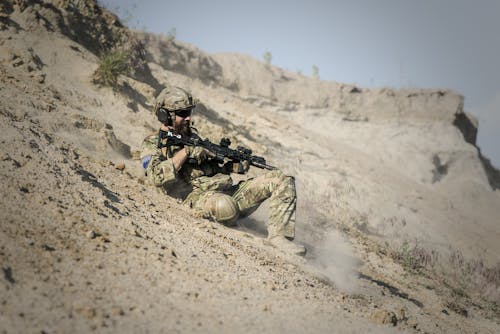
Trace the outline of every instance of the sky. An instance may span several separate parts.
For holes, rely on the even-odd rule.
[[[465,96],[465,110],[479,119],[478,145],[483,153],[496,167],[500,166],[500,0],[300,0],[163,0],[100,0],[99,2],[120,16],[128,26],[150,32],[167,34],[175,32],[176,39],[189,43],[208,53],[233,52],[248,54],[260,60],[266,52],[271,52],[273,65],[292,71],[299,71],[305,75],[312,75],[313,65],[318,67],[320,79],[353,84],[363,87],[426,88],[449,88]]]

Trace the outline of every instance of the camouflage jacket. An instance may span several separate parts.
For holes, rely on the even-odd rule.
[[[166,158],[162,153],[161,149],[158,148],[158,134],[154,134],[145,138],[142,144],[141,151],[141,161],[147,177],[155,186],[161,187],[170,195],[176,197],[185,198],[193,189],[221,191],[229,190],[232,186],[232,180],[230,176],[230,170],[225,166],[220,166],[216,161],[204,161],[200,165],[186,161],[180,170],[176,172],[173,165],[171,157],[177,152],[182,149],[182,146],[172,146],[168,148],[168,152]],[[193,136],[198,136],[194,133]]]

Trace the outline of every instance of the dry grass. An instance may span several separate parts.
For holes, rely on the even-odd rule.
[[[497,303],[500,302],[500,262],[493,266],[489,267],[484,264],[483,260],[479,259],[465,259],[461,252],[455,251],[451,253],[448,259],[449,266],[451,270],[448,273],[461,287],[470,288],[475,292],[479,293],[483,298]]]
[[[424,248],[419,246],[418,241],[411,247],[409,242],[405,240],[399,248],[395,251],[390,252],[392,258],[401,263],[406,270],[417,272],[424,268],[434,267],[434,266],[438,260],[439,256],[436,251],[429,251]]]
[[[429,250],[420,246],[417,241],[411,246],[408,241],[404,241],[396,250],[391,250],[387,253],[407,270],[414,273],[418,273],[425,269],[444,278],[455,291],[467,291],[467,295],[478,295],[483,299],[493,303],[497,308],[500,301],[500,263],[490,267],[486,266],[482,259],[466,259],[460,251],[456,250],[447,255],[440,254],[433,250]]]

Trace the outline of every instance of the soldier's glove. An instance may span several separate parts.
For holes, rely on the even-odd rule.
[[[232,171],[233,173],[244,174],[247,172],[248,172],[250,166],[249,161],[245,160],[243,160],[243,161],[235,163],[232,163]]]
[[[194,159],[199,164],[215,156],[213,153],[202,147],[198,146],[185,146],[185,149],[188,159]]]

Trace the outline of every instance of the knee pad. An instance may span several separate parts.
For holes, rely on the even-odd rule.
[[[221,193],[215,193],[207,199],[204,205],[204,211],[217,221],[225,225],[234,225],[239,216],[239,210],[237,205],[235,201],[231,196]]]

